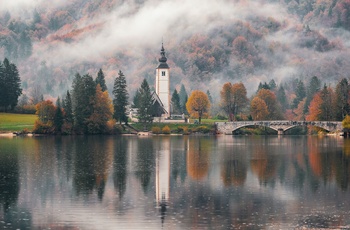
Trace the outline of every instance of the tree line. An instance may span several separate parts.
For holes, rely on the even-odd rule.
[[[105,77],[102,69],[100,69],[95,80],[89,73],[82,76],[78,73],[75,76],[72,85],[72,90],[68,91],[63,99],[58,98],[55,106],[51,100],[42,101],[36,105],[36,112],[38,119],[35,123],[33,131],[37,133],[46,133],[50,134],[54,133],[71,134],[99,134],[108,133],[110,134],[118,132],[115,126],[116,122],[127,122],[126,106],[128,105],[128,95],[126,81],[124,74],[120,71],[115,79],[112,93],[113,95],[113,100],[110,98],[105,81]]]
[[[326,84],[322,84],[318,77],[314,76],[305,84],[301,79],[294,79],[286,84],[282,84],[278,87],[273,79],[268,83],[264,82],[259,84],[257,92],[248,100],[246,89],[243,83],[225,83],[220,92],[220,106],[228,118],[229,121],[246,119],[255,120],[279,120],[283,119],[294,120],[304,120],[313,121],[317,120],[328,121],[342,121],[346,115],[350,113],[350,87],[347,79],[343,78],[336,84],[335,88]],[[287,93],[285,88],[288,88]]]

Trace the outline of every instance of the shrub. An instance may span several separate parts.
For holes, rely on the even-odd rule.
[[[160,127],[155,126],[151,128],[152,133],[155,134],[160,134],[161,132],[161,131]]]
[[[171,130],[170,131],[169,125],[168,127],[167,125],[162,128],[162,133],[165,134],[170,134]]]
[[[43,134],[50,134],[54,133],[54,128],[52,122],[50,122],[44,123],[38,120],[36,120],[34,126],[33,131],[34,133]]]
[[[212,130],[206,126],[200,126],[196,128],[196,132],[204,133],[208,133]]]
[[[180,126],[177,128],[177,132],[180,133],[185,134],[183,135],[188,135],[190,133],[188,127],[186,126]]]

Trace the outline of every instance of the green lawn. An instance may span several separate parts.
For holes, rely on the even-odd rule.
[[[33,130],[34,123],[37,118],[37,115],[27,114],[20,114],[4,113],[0,113],[0,132],[10,132],[21,131],[25,129],[29,131]]]

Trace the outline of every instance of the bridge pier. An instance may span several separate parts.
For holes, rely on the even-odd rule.
[[[284,130],[282,129],[278,129],[278,135],[284,135]]]

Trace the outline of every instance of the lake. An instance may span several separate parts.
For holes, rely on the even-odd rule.
[[[350,228],[350,140],[338,137],[290,136],[152,136],[147,137],[127,136],[46,136],[32,137],[0,138],[0,229],[170,229],[284,229],[307,228]]]

